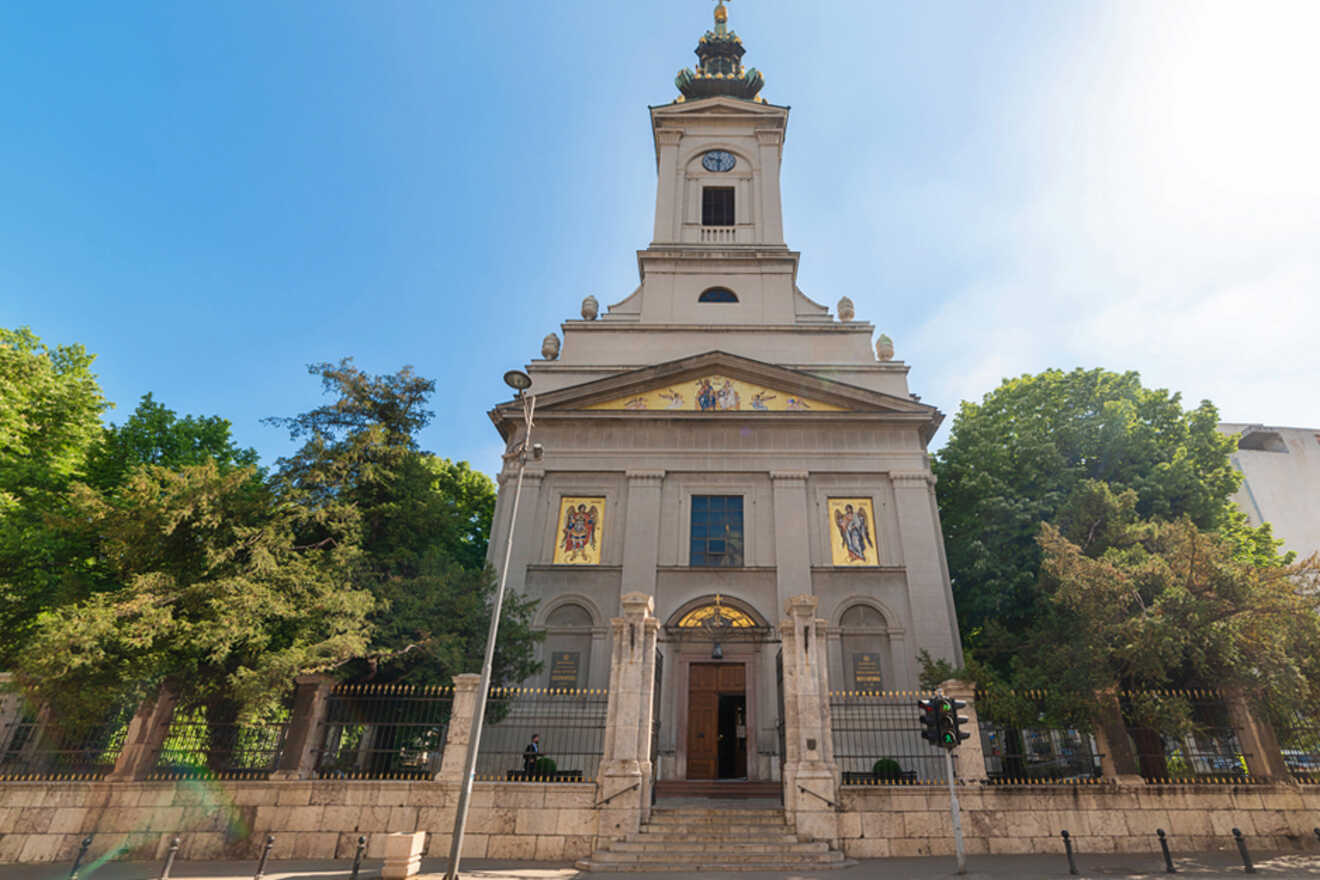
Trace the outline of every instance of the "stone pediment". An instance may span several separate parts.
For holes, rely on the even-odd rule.
[[[726,96],[716,96],[697,100],[685,101],[651,107],[654,116],[677,117],[716,113],[723,115],[739,115],[751,117],[756,116],[774,118],[783,116],[786,108],[766,102],[758,102]]]
[[[537,415],[554,416],[572,413],[599,416],[655,418],[799,417],[848,413],[890,414],[937,425],[942,418],[936,408],[914,401],[719,351],[713,351],[553,391],[537,398]],[[505,404],[490,414],[497,422],[502,421],[502,410],[517,404]]]

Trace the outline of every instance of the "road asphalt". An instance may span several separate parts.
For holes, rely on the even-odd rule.
[[[658,873],[649,875],[656,880],[880,880],[932,880],[936,878],[956,878],[954,861],[950,856],[912,859],[864,860],[844,869],[825,871]],[[1061,856],[969,856],[965,880],[1049,880],[1070,877],[1066,860]],[[465,880],[638,880],[638,873],[583,873],[563,864],[507,863],[476,860],[463,863],[461,877]],[[1078,856],[1080,878],[1144,878],[1167,875],[1159,853],[1144,855]],[[348,880],[352,864],[342,861],[283,861],[269,863],[263,880]],[[1320,854],[1260,854],[1253,854],[1257,876],[1272,878],[1320,878]],[[1234,853],[1209,853],[1178,857],[1175,861],[1180,878],[1244,877],[1243,865]],[[175,862],[170,880],[247,880],[255,875],[256,862]],[[79,872],[79,880],[157,880],[162,863],[112,862],[101,865],[89,865]],[[0,880],[67,880],[71,864],[0,865]],[[424,859],[419,880],[440,880],[446,867],[444,859]],[[359,880],[379,880],[381,862],[374,859],[363,864]]]

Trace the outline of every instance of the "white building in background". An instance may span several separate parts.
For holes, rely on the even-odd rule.
[[[1238,436],[1238,448],[1230,460],[1245,478],[1234,500],[1253,526],[1269,521],[1276,537],[1283,540],[1285,549],[1295,551],[1301,558],[1320,551],[1320,429],[1279,427],[1258,424],[1220,423],[1219,431]]]

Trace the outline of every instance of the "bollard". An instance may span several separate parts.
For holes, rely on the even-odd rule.
[[[1318,827],[1313,829],[1315,835],[1318,841],[1320,841],[1320,827]]]
[[[169,880],[169,876],[178,850],[180,845],[180,838],[176,835],[172,840],[160,875],[159,880]]]
[[[78,873],[80,865],[93,841],[92,835],[89,834],[81,843],[80,849],[75,859],[69,876],[69,880],[78,880]]]
[[[1257,873],[1251,861],[1242,832],[1237,828],[1233,828],[1232,833],[1236,841],[1238,849],[1244,865],[1244,872],[1251,874]]]
[[[367,842],[365,836],[359,836],[356,851],[351,873],[351,880],[358,880],[359,873]]]
[[[1069,866],[1069,873],[1076,876],[1079,872],[1076,866],[1072,844],[1068,830],[1063,830],[1061,833],[1064,843]]]
[[[267,862],[274,844],[275,839],[272,835],[268,835],[265,844],[256,872],[254,876],[254,880],[260,880],[264,875]]]
[[[1166,837],[1166,832],[1162,829],[1157,829],[1157,833],[1162,850],[1166,868],[1166,873],[1176,873],[1177,871],[1172,860],[1169,846]]]

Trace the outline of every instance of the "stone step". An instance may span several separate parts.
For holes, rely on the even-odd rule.
[[[825,853],[829,851],[828,844],[820,841],[806,842],[774,842],[762,841],[748,842],[710,841],[662,842],[630,841],[625,840],[607,844],[608,851],[622,853],[668,853],[677,857],[689,853],[719,852],[747,854],[758,853],[773,854],[786,853]]]
[[[758,841],[791,843],[799,840],[796,834],[787,828],[776,831],[758,831],[747,829],[659,829],[652,827],[645,827],[638,833],[628,835],[628,840],[661,842],[670,841],[682,842],[692,840],[741,842],[739,841]]]
[[[743,861],[735,862],[675,862],[651,864],[641,864],[595,863],[590,859],[576,861],[575,866],[578,870],[588,872],[601,871],[623,873],[683,872],[695,874],[702,874],[718,872],[755,872],[782,873],[784,867],[780,864]],[[842,869],[855,866],[857,862],[845,859],[837,862],[822,863],[796,867],[818,871]]]
[[[706,811],[681,814],[653,811],[649,823],[679,824],[700,823],[717,823],[729,825],[782,825],[786,823],[786,819],[782,812],[770,812],[755,814],[739,814],[733,815],[716,811]]]
[[[834,864],[844,860],[843,855],[835,850],[822,853],[768,853],[748,854],[741,858],[732,858],[717,852],[621,853],[601,849],[591,856],[591,863],[602,866],[694,864],[712,865],[751,863],[767,865],[791,866],[795,867]]]

